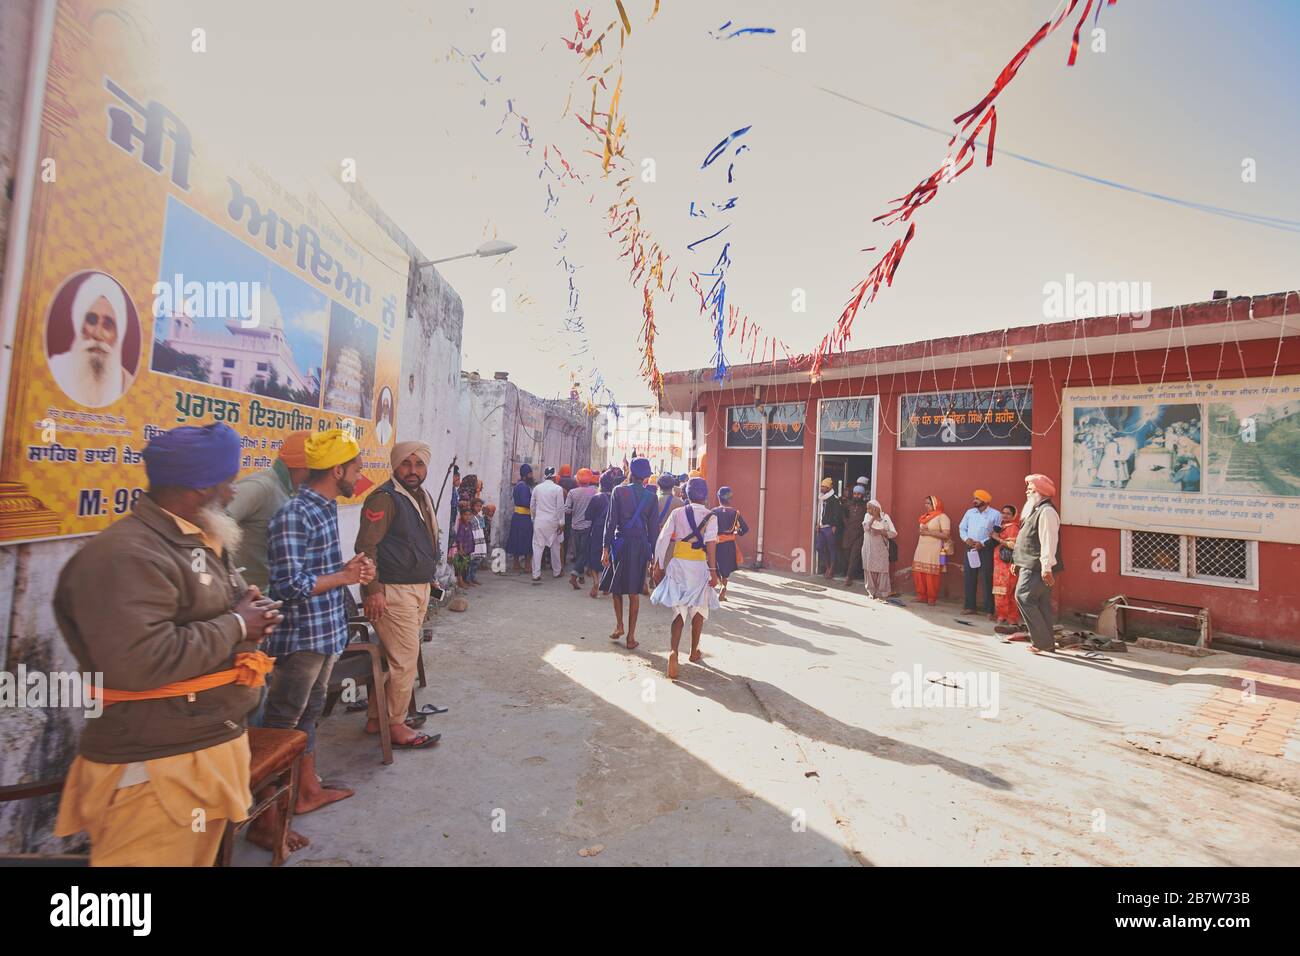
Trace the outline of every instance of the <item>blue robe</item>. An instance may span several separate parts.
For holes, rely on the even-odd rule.
[[[600,590],[618,595],[639,595],[643,589],[648,564],[651,558],[654,532],[657,524],[656,491],[639,484],[618,487],[614,490],[603,537],[603,546],[611,552],[611,564],[601,575]],[[639,514],[636,508],[643,501]]]
[[[717,518],[719,534],[735,534],[739,537],[748,533],[749,527],[737,510],[729,506],[721,506],[713,510]],[[716,546],[718,573],[721,578],[729,578],[738,568],[737,552],[737,543],[733,541],[719,541]]]
[[[506,548],[507,554],[511,556],[526,556],[531,557],[533,549],[533,523],[531,515],[517,512],[511,515],[510,528]],[[514,506],[527,508],[531,505],[532,488],[526,481],[521,480],[514,486],[513,499]]]
[[[585,515],[591,523],[587,540],[588,552],[586,566],[592,570],[603,573],[602,560],[605,526],[611,496],[604,492],[599,492],[587,501]]]

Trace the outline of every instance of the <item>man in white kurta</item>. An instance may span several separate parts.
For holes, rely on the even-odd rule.
[[[532,579],[534,583],[540,582],[542,555],[545,548],[550,548],[550,560],[554,577],[560,577],[564,567],[562,552],[565,500],[565,491],[554,479],[554,468],[546,468],[545,480],[533,489],[530,507],[533,520],[533,546]]]
[[[674,612],[671,634],[671,649],[667,673],[670,680],[677,677],[679,643],[685,622],[691,621],[691,662],[698,664],[702,659],[699,648],[703,625],[710,610],[720,607],[714,587],[718,584],[716,555],[717,519],[704,504],[708,495],[707,483],[701,478],[692,478],[686,485],[688,504],[671,512],[663,523],[655,548],[655,576],[658,583],[651,596],[652,603],[672,608]],[[671,548],[672,560],[666,561]]]

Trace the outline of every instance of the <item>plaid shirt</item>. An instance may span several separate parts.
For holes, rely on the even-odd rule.
[[[344,567],[339,540],[336,503],[323,497],[304,485],[273,517],[268,527],[268,565],[271,597],[284,601],[284,620],[266,640],[264,650],[271,656],[305,650],[325,654],[340,654],[348,641],[343,588],[339,587],[312,596],[318,577],[339,572]]]

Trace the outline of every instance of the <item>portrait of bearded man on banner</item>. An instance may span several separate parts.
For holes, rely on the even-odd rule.
[[[140,355],[140,332],[136,309],[119,283],[104,273],[91,271],[68,281],[54,298],[47,318],[46,337],[48,364],[54,379],[70,400],[93,409],[110,405],[125,394],[133,383]]]

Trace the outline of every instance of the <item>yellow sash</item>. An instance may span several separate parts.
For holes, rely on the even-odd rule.
[[[707,560],[707,552],[703,549],[694,549],[689,542],[679,541],[674,544],[673,555],[673,559],[700,560]]]
[[[530,507],[521,506],[514,506],[514,512],[518,514],[531,515]]]

